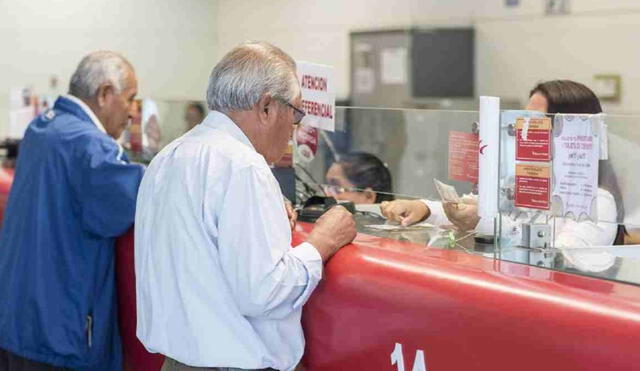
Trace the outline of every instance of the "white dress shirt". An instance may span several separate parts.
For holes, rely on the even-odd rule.
[[[320,280],[322,273],[322,260],[316,249],[307,243],[291,248],[291,233],[279,186],[264,158],[258,154],[244,133],[224,114],[213,111],[196,127],[164,148],[152,161],[143,178],[138,195],[135,231],[135,260],[137,303],[137,336],[149,351],[161,353],[187,365],[201,367],[274,368],[280,370],[291,370],[300,361],[304,348],[304,339],[300,321],[302,307]]]

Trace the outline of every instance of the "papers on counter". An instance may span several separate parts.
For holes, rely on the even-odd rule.
[[[434,228],[436,227],[432,224],[424,222],[405,227],[399,224],[375,224],[365,225],[365,227],[376,230],[393,231],[401,231],[416,230]]]

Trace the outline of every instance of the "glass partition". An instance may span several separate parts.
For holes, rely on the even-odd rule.
[[[354,152],[364,152],[372,155],[381,160],[390,172],[392,180],[392,194],[398,198],[440,199],[435,189],[433,179],[439,179],[455,186],[460,194],[472,192],[473,183],[453,180],[449,181],[447,156],[449,148],[449,136],[453,133],[464,133],[477,141],[477,127],[478,113],[473,111],[446,111],[357,108],[337,107],[336,112],[336,132],[318,131],[318,150],[314,158],[310,161],[303,158],[296,152],[296,167],[305,175],[313,177],[313,181],[319,184],[327,183],[326,174],[333,162],[343,155]]]
[[[472,228],[460,228],[443,209],[442,198],[458,197],[460,203],[473,209],[478,197],[478,111],[395,109],[336,107],[336,130],[332,132],[301,127],[296,130],[289,154],[272,168],[286,195],[296,204],[302,219],[312,196],[330,196],[341,202],[352,201],[359,232],[382,237],[410,241],[424,245],[426,249],[454,249],[493,258],[640,285],[640,247],[632,245],[640,233],[640,196],[636,190],[639,178],[634,170],[640,162],[640,117],[617,115],[548,115],[525,111],[502,111],[500,115],[500,149],[498,203],[499,214],[495,221],[495,235],[480,235]],[[161,147],[189,130],[185,115],[189,101],[156,101],[156,109],[161,135]],[[427,219],[405,227],[381,217],[380,201],[393,200],[413,200],[428,204],[433,213]],[[579,185],[593,197],[593,202],[585,204],[594,210],[576,216],[567,212],[575,201],[558,199],[555,187],[561,184],[568,187]],[[563,160],[588,161],[597,168],[586,172],[570,172],[559,175],[554,163]],[[570,126],[578,121],[590,130],[578,140],[571,133]],[[579,177],[594,173],[597,178],[590,178],[592,189],[585,179],[567,183],[572,176]],[[582,151],[560,151],[558,145],[571,150],[577,145]],[[439,192],[433,180],[440,180],[444,185]],[[595,153],[598,159],[589,161],[586,157]],[[598,151],[586,151],[589,143]],[[451,195],[447,186],[453,187],[457,194]],[[522,142],[524,130],[529,143]],[[132,154],[137,160],[146,161],[143,157]]]
[[[469,249],[468,242],[473,240],[469,233],[455,231],[442,224],[442,218],[430,219],[405,227],[381,217],[380,202],[396,199],[436,202],[441,199],[434,183],[435,178],[454,187],[460,195],[472,193],[477,182],[477,164],[478,136],[477,131],[478,111],[447,111],[337,107],[336,112],[336,132],[302,128],[295,135],[294,159],[297,184],[296,200],[301,204],[312,195],[335,197],[340,202],[353,202],[356,210],[356,221],[360,232],[385,237],[411,241],[439,248]],[[308,156],[308,142],[317,137],[317,150],[314,156]],[[493,251],[477,251],[493,256]],[[389,175],[390,185],[384,180]],[[300,215],[304,220],[304,210]]]
[[[500,121],[499,237],[498,242],[500,259],[615,280],[640,284],[640,246],[632,245],[634,232],[639,226],[640,197],[636,190],[638,177],[635,170],[640,159],[640,142],[639,117],[601,114],[597,115],[573,115],[569,114],[545,115],[536,112],[518,111],[502,111]]]

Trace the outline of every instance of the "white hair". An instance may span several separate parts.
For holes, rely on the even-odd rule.
[[[111,51],[96,51],[89,54],[82,59],[72,76],[69,87],[69,93],[77,97],[84,98],[93,98],[97,94],[99,87],[105,83],[109,83],[113,85],[118,94],[126,87],[124,85],[126,80],[133,71],[132,65],[121,54]]]
[[[248,110],[252,109],[263,95],[267,94],[276,99],[290,102],[299,94],[300,89],[296,73],[295,61],[282,50],[266,42],[247,42],[238,46],[225,55],[222,59],[214,68],[210,76],[207,91],[206,98],[209,109],[223,112]]]

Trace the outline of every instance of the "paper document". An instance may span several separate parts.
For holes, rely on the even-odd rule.
[[[453,186],[446,184],[434,178],[435,187],[441,198],[443,202],[448,202],[461,203],[461,200],[456,190]]]
[[[419,229],[435,228],[434,224],[423,222],[407,226],[403,226],[399,224],[376,224],[366,225],[365,227],[377,230],[396,231],[412,230]]]

